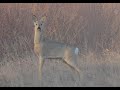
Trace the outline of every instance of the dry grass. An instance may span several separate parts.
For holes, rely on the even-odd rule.
[[[119,4],[61,4],[16,4],[5,4],[1,3],[0,6],[0,64],[0,86],[29,86],[66,86],[64,87],[71,86],[69,87],[76,86],[120,86],[120,55],[119,53],[120,49],[119,40],[120,36],[119,27]],[[79,76],[60,61],[45,61],[45,65],[43,68],[43,80],[41,81],[38,80],[38,66],[37,64],[38,60],[33,51],[33,37],[34,33],[32,19],[32,13],[40,17],[45,14],[47,15],[46,29],[43,35],[48,38],[58,41],[74,45],[80,47],[80,54],[77,63],[79,68],[81,72]]]
[[[78,65],[80,70],[80,76],[78,76],[78,74],[73,71],[61,61],[47,61],[46,59],[43,69],[43,77],[41,81],[39,81],[38,76],[38,68],[37,59],[34,55],[34,54],[29,55],[21,59],[19,58],[14,58],[13,62],[9,57],[4,58],[4,60],[9,60],[9,62],[5,62],[5,64],[0,66],[0,86],[14,86],[19,87],[17,86],[24,87],[34,87],[38,86],[45,87],[71,87],[86,86],[84,87],[93,86],[119,86],[120,84],[120,77],[119,79],[120,71],[120,65],[119,67],[120,61],[120,55],[115,54],[115,56],[111,57],[111,55],[104,56],[106,57],[104,58],[98,59],[96,55],[91,52],[92,53],[87,54],[87,56],[80,56],[78,61]]]

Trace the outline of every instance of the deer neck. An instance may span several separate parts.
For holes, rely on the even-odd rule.
[[[39,30],[35,29],[34,40],[34,44],[40,44],[41,38],[41,32]]]

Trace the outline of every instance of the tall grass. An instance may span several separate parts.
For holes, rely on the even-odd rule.
[[[120,86],[120,80],[119,76],[120,74],[119,63],[120,57],[119,53],[120,49],[119,40],[120,36],[119,27],[119,4],[107,4],[103,3],[99,4],[100,3],[91,4],[93,3],[87,4],[82,3],[80,4],[65,4],[61,3],[53,4],[52,3],[46,4],[43,3],[39,4],[36,3],[32,4],[25,4],[11,3],[6,4],[2,3],[0,6],[0,64],[0,86]],[[78,62],[78,65],[81,71],[80,77],[72,71],[66,66],[62,62],[52,61],[46,61],[43,70],[43,82],[39,82],[37,77],[37,66],[38,59],[35,55],[33,49],[33,38],[34,32],[33,27],[32,14],[34,14],[40,18],[41,16],[46,15],[47,17],[46,27],[44,31],[43,36],[50,39],[64,43],[70,44],[79,47],[80,51]]]

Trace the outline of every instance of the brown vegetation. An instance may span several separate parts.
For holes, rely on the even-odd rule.
[[[103,3],[99,4],[100,3],[92,4],[93,3],[85,4],[84,3],[78,4],[74,4],[70,3],[66,4],[58,3],[41,4],[33,3],[35,4],[10,3],[6,4],[2,3],[0,5],[0,61],[2,66],[7,62],[15,61],[26,62],[30,60],[30,62],[33,62],[37,60],[34,54],[33,49],[33,41],[34,29],[32,19],[32,14],[34,14],[39,17],[46,15],[47,17],[46,29],[43,36],[60,42],[71,44],[80,48],[80,56],[79,65],[81,69],[81,71],[83,67],[83,71],[88,70],[88,72],[88,74],[91,69],[87,69],[88,68],[90,63],[95,65],[96,67],[100,65],[106,66],[106,68],[105,69],[109,67],[111,71],[110,72],[117,73],[116,75],[120,76],[119,75],[116,71],[114,71],[114,67],[120,59],[119,55],[120,51],[120,28],[119,30],[120,24],[120,17],[119,13],[120,15],[119,7],[120,9],[120,4]],[[110,82],[110,85],[118,85],[118,84],[119,80],[113,76],[113,74],[108,73],[104,75],[107,75],[113,78],[118,81],[112,81],[115,83]],[[88,66],[86,67],[82,66],[82,64]],[[115,65],[111,64],[115,60],[114,64]],[[108,65],[109,62],[111,66]],[[99,58],[98,60],[98,56],[100,56]],[[111,80],[111,78],[107,79]],[[87,73],[87,71],[86,72],[83,73]],[[106,70],[105,73],[107,72]]]

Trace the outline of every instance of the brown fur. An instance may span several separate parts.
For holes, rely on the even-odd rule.
[[[59,58],[63,60],[63,62],[73,69],[77,71],[79,74],[79,69],[73,64],[71,60],[74,60],[74,57],[76,57],[75,52],[75,47],[71,46],[61,43],[45,39],[43,40],[41,35],[42,33],[40,32],[44,30],[43,29],[44,27],[40,25],[44,25],[46,17],[42,17],[40,21],[42,22],[38,23],[38,21],[36,17],[36,16],[33,17],[34,21],[35,28],[34,43],[34,50],[36,54],[39,58],[39,71],[41,76],[43,63],[45,59],[45,58],[49,58],[50,60],[50,58],[54,59],[58,58],[59,60]],[[40,27],[41,30],[39,30]]]

